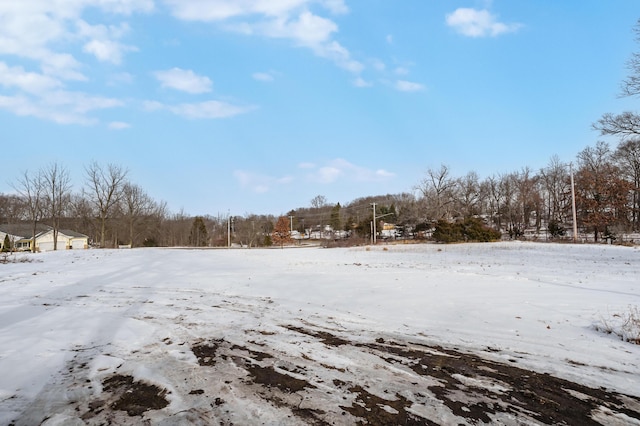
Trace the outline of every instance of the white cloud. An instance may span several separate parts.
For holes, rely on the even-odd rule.
[[[237,170],[232,173],[242,188],[246,188],[256,193],[265,193],[270,191],[273,187],[278,186],[286,185],[294,181],[292,176],[275,177],[257,173],[250,172],[242,170]]]
[[[338,26],[333,20],[311,12],[309,7],[314,3],[319,3],[332,14],[348,13],[348,8],[343,0],[254,0],[250,1],[228,0],[165,0],[175,17],[184,20],[220,23],[223,29],[239,32],[243,34],[291,40],[295,45],[311,49],[316,55],[333,61],[340,67],[354,73],[359,73],[363,68],[362,64],[352,59],[349,51],[332,38],[338,31]]]
[[[400,91],[405,92],[416,92],[425,90],[425,86],[422,84],[408,81],[404,80],[398,80],[397,82],[396,80],[395,88]]]
[[[19,116],[29,116],[55,122],[59,124],[79,124],[86,125],[95,124],[97,119],[86,116],[89,112],[123,106],[122,102],[115,99],[88,95],[84,93],[58,90],[49,92],[38,98],[23,95],[9,96],[0,96],[0,108],[7,110]]]
[[[154,73],[155,77],[159,80],[162,86],[189,93],[194,94],[206,93],[212,91],[212,82],[207,76],[199,76],[192,71],[178,68],[171,68],[173,69],[162,71],[158,71]]]
[[[0,85],[7,87],[14,87],[30,93],[37,93],[54,89],[61,87],[62,85],[61,81],[50,76],[32,72],[25,71],[22,67],[10,67],[5,63],[0,61]]]
[[[268,82],[272,82],[274,80],[274,76],[270,73],[261,72],[257,72],[252,75],[253,79],[254,79],[258,81]]]
[[[80,18],[87,8],[98,8],[107,13],[129,15],[136,11],[147,12],[153,10],[153,0],[77,0],[69,1],[30,0],[26,1],[0,1],[0,14],[2,21],[0,28],[0,54],[8,54],[31,59],[38,61],[46,72],[60,77],[78,80],[83,78],[79,71],[81,64],[70,54],[55,49],[72,42],[91,43],[94,39],[105,44],[109,41],[113,43],[126,34],[128,28],[126,24],[122,24],[118,27],[101,25],[91,26]],[[119,53],[108,57],[116,60],[124,51],[131,50],[131,46],[119,45],[117,50],[111,45],[111,55],[118,51]],[[88,47],[90,53],[101,52],[104,56],[105,48],[99,49],[95,42]]]
[[[349,10],[344,1],[345,0],[324,0],[321,2],[323,6],[335,14],[345,14],[349,12]]]
[[[84,45],[83,50],[88,53],[93,54],[100,62],[110,62],[116,64],[121,64],[124,52],[131,52],[139,50],[136,47],[124,45],[120,43],[109,40],[92,40]]]
[[[228,118],[247,113],[255,109],[253,106],[240,106],[220,101],[212,100],[198,103],[186,103],[175,105],[166,105],[156,101],[147,101],[143,103],[144,110],[151,111],[165,110],[189,119],[213,119]]]
[[[405,67],[401,66],[395,68],[394,73],[397,75],[408,75],[409,73],[409,69]]]
[[[313,14],[308,11],[303,11],[297,18],[293,20],[281,18],[264,22],[257,28],[261,28],[261,33],[269,37],[276,38],[285,38],[292,39],[304,46],[315,47],[329,40],[332,34],[338,30],[337,25],[332,21]]]
[[[129,123],[116,121],[114,122],[109,123],[108,128],[114,130],[121,130],[130,128],[131,126]]]
[[[136,47],[123,44],[117,41],[130,31],[128,24],[123,23],[118,26],[110,25],[91,25],[83,20],[78,20],[76,23],[78,36],[89,39],[84,45],[83,50],[87,53],[93,54],[100,62],[110,62],[116,64],[121,64],[123,55],[126,52],[138,51]]]
[[[349,51],[337,42],[335,40],[328,43],[317,45],[313,49],[318,56],[332,60],[336,65],[355,74],[361,73],[364,68],[363,64],[355,60],[351,59]]]
[[[377,182],[392,179],[396,174],[382,169],[372,170],[365,167],[359,166],[341,158],[337,158],[327,162],[326,164],[316,168],[311,173],[307,175],[308,179],[316,182],[328,184],[333,183],[339,180],[343,180],[361,182]]]
[[[113,99],[64,89],[68,81],[87,81],[87,66],[70,53],[78,47],[102,61],[120,63],[125,53],[136,50],[135,46],[129,46],[119,41],[130,31],[126,22],[118,25],[89,24],[81,18],[88,9],[93,9],[92,19],[99,20],[106,14],[111,19],[116,15],[129,15],[135,12],[145,12],[153,10],[153,0],[23,0],[19,1],[0,1],[0,55],[9,58],[13,57],[33,61],[33,66],[39,68],[40,72],[26,71],[22,67],[0,64],[0,85],[13,88],[18,92],[14,95],[2,96],[0,107],[20,116],[30,116],[63,124],[94,124],[97,120],[86,115],[97,110],[122,106],[123,102]]]
[[[496,16],[492,14],[486,9],[480,10],[469,8],[458,8],[453,13],[446,15],[446,23],[460,33],[466,36],[473,37],[497,36],[506,33],[517,31],[523,25],[516,23],[510,24],[506,24],[498,21]]]
[[[372,83],[367,81],[360,77],[357,77],[353,82],[354,86],[359,88],[363,88],[370,87],[373,85]]]

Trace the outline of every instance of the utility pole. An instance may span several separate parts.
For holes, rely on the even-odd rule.
[[[232,216],[228,215],[228,230],[227,228],[228,234],[228,249],[230,249],[231,245],[231,217]]]
[[[376,203],[372,203],[373,213],[372,237],[373,245],[375,245],[377,241],[376,236],[377,231],[376,228]]]
[[[572,165],[570,162],[570,172],[571,186],[572,204],[573,226],[573,238],[575,244],[577,241],[577,221],[576,206],[575,191],[574,178],[572,169]]]
[[[292,234],[293,230],[293,220],[294,216],[289,216],[291,225],[290,226],[290,231]]]

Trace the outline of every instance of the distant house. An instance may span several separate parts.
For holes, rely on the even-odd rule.
[[[0,226],[0,237],[3,242],[7,234],[15,251],[31,251],[33,227],[27,224],[6,224]],[[57,250],[74,249],[87,249],[89,236],[70,230],[59,230],[57,237]],[[40,224],[36,228],[35,244],[37,252],[52,251],[54,248],[53,228]]]

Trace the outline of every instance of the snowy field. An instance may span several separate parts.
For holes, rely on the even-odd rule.
[[[515,243],[440,245],[396,245],[342,249],[149,249],[66,251],[23,256],[32,262],[0,264],[0,425],[203,424],[475,424],[479,423],[516,424],[640,424],[640,346],[597,330],[605,324],[615,329],[626,313],[640,305],[640,249],[601,245],[562,245]]]

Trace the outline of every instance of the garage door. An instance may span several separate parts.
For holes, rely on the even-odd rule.
[[[72,241],[72,248],[75,249],[84,249],[86,240],[82,239],[75,239],[73,240]]]
[[[49,242],[43,242],[39,243],[38,247],[41,252],[50,251],[52,251],[54,247],[53,241]]]

